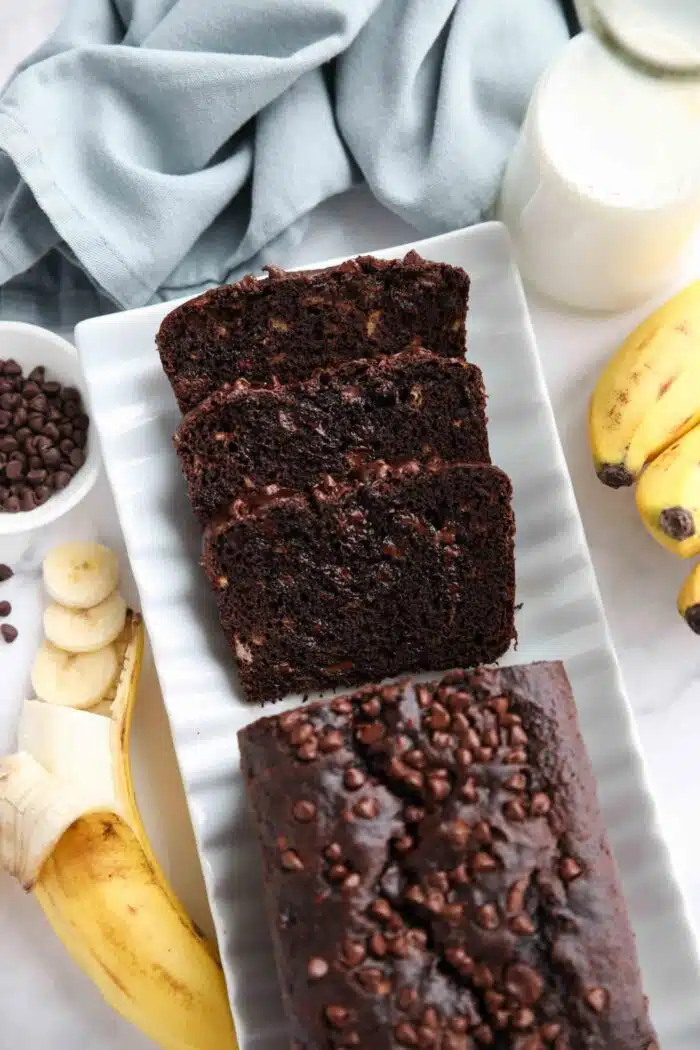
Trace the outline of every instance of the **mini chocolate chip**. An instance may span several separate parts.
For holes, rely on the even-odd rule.
[[[42,384],[42,389],[45,394],[50,397],[53,397],[60,393],[61,389],[61,384],[54,381],[44,381]],[[35,378],[31,372],[29,378]]]
[[[10,435],[7,435],[0,438],[0,452],[9,453],[16,451],[19,446],[18,442],[14,436]]]
[[[579,863],[572,857],[563,857],[559,864],[559,873],[562,880],[566,882],[573,881],[583,874],[583,869]]]
[[[452,1032],[446,1032],[442,1039],[441,1046],[442,1050],[469,1050],[470,1044],[470,1040],[463,1034]]]
[[[347,939],[343,943],[341,950],[341,961],[350,967],[354,967],[363,962],[366,956],[366,952],[364,946],[359,942]]]
[[[31,414],[28,419],[27,424],[30,430],[38,434],[42,433],[45,423],[45,419],[43,415],[37,414]],[[52,424],[48,424],[48,426],[53,426]]]
[[[479,797],[478,787],[474,778],[472,777],[468,777],[461,789],[461,795],[464,800],[469,803],[474,803],[478,801]]]
[[[5,410],[0,410],[0,431],[6,430],[10,425],[12,418],[9,412]]]
[[[585,999],[587,1003],[596,1013],[601,1014],[607,1009],[609,1001],[609,994],[606,989],[599,987],[595,987],[586,992]]]
[[[418,1046],[423,1050],[431,1050],[436,1046],[439,1036],[433,1029],[427,1027],[421,1026],[418,1030]],[[449,1050],[447,1041],[451,1034],[447,1033],[441,1044],[444,1050]],[[465,1044],[464,1050],[468,1050]]]
[[[393,840],[393,846],[395,851],[402,854],[410,851],[414,845],[414,841],[412,837],[408,835],[403,835]]]
[[[337,750],[342,747],[344,742],[342,733],[337,730],[328,730],[318,738],[318,743],[319,749],[323,752],[329,753]],[[73,461],[73,455],[70,460]]]
[[[317,810],[314,803],[306,800],[300,800],[293,806],[293,815],[296,820],[303,823],[307,823],[313,820],[316,815]]]
[[[428,775],[427,782],[428,788],[433,798],[437,801],[442,801],[448,797],[451,791],[450,782],[445,778],[438,776],[435,772]]]
[[[542,1025],[539,1031],[542,1038],[547,1042],[553,1042],[561,1032],[561,1025],[555,1022],[550,1022]]]
[[[51,496],[51,492],[49,488],[45,485],[41,486],[38,486],[35,491],[35,498],[38,505],[42,504]]]
[[[349,1046],[350,1047],[354,1047],[358,1046],[360,1042],[360,1038],[358,1032],[351,1031],[343,1035],[341,1041],[343,1047]]]
[[[74,444],[71,440],[66,438],[60,441],[58,446],[61,452],[65,455],[69,455],[74,448]]]
[[[473,1038],[478,1042],[484,1045],[492,1045],[494,1041],[494,1036],[490,1027],[486,1024],[482,1024],[472,1031]]]
[[[521,822],[525,820],[526,816],[525,808],[519,800],[509,800],[504,804],[503,809],[504,814],[508,820],[515,822]]]
[[[340,1005],[330,1005],[325,1007],[324,1013],[329,1024],[337,1028],[344,1028],[349,1022],[349,1013],[347,1009]]]
[[[431,742],[435,748],[443,750],[455,745],[455,737],[451,734],[446,732],[438,731],[431,734]]]
[[[292,729],[302,720],[303,716],[301,711],[297,710],[292,710],[294,711],[286,712],[279,716],[278,724],[284,733],[291,733]]]
[[[306,722],[296,725],[291,734],[290,741],[293,746],[299,746],[314,736],[314,732],[313,728],[309,722]]]
[[[544,990],[544,981],[538,972],[525,964],[517,963],[508,967],[505,976],[505,986],[507,993],[520,1003],[527,1006],[531,1006],[539,1000]]]
[[[525,790],[527,787],[527,778],[521,773],[517,773],[512,775],[506,780],[504,785],[507,789],[520,792]]]
[[[456,902],[451,903],[446,903],[442,911],[443,917],[449,922],[457,922],[462,918],[464,910],[464,906]]]
[[[304,869],[303,863],[296,850],[288,849],[281,854],[281,863],[284,870],[292,872],[297,872]]]
[[[302,744],[296,751],[297,758],[304,762],[313,761],[318,757],[318,746],[315,738]]]
[[[530,808],[531,815],[536,816],[545,816],[551,811],[551,801],[548,795],[543,792],[537,792],[532,797]]]
[[[74,444],[77,448],[84,449],[87,443],[87,435],[86,431],[78,429],[74,429],[73,434],[73,440]]]
[[[464,864],[460,864],[449,872],[449,878],[452,883],[459,885],[464,885],[469,883],[470,879]]]
[[[30,489],[26,489],[22,495],[21,500],[21,507],[23,512],[28,512],[36,508],[37,505],[34,494]]]
[[[394,1032],[397,1042],[406,1047],[418,1047],[419,1043],[417,1030],[413,1025],[403,1022],[396,1026]]]
[[[455,753],[455,757],[458,764],[465,767],[471,765],[473,760],[472,752],[465,748],[458,748]]]
[[[347,893],[355,891],[360,885],[361,881],[359,873],[352,873],[344,879],[341,887],[342,891]]]
[[[5,360],[3,371],[6,376],[14,376],[21,375],[22,371],[21,367],[16,360],[12,359]]]
[[[348,869],[344,864],[338,863],[334,863],[330,868],[328,872],[328,879],[334,882],[342,882],[348,874]]]
[[[403,1012],[407,1010],[418,1001],[418,994],[414,988],[413,988],[407,986],[400,989],[397,999],[399,1007]]]
[[[449,713],[445,708],[438,704],[433,704],[429,713],[428,718],[431,729],[436,730],[442,730],[448,728],[451,722],[451,717]]]
[[[47,399],[43,394],[39,393],[33,398],[27,401],[27,408],[33,412],[41,415],[45,414],[48,407],[48,403]],[[26,389],[25,391],[25,398],[26,396]]]
[[[0,627],[0,634],[6,643],[13,643],[18,636],[18,630],[13,625],[7,624],[2,624]]]
[[[392,909],[388,901],[382,898],[377,898],[370,907],[371,914],[382,921],[386,921],[392,916]]]
[[[334,842],[325,848],[324,853],[325,858],[330,861],[338,861],[342,856],[342,846],[338,843]]]
[[[386,736],[386,729],[382,722],[373,722],[359,727],[356,732],[356,736],[361,743],[367,745],[372,745],[377,743]]]
[[[441,825],[441,831],[449,840],[455,848],[460,849],[465,848],[470,836],[470,830],[468,825],[463,820],[456,820]]]
[[[499,745],[500,741],[498,732],[495,729],[491,728],[485,731],[482,738],[482,745],[484,745],[490,749],[496,749]]]
[[[496,906],[490,902],[481,906],[477,911],[476,920],[481,927],[488,930],[496,930],[500,925],[500,920]]]
[[[385,956],[388,950],[386,938],[380,933],[376,933],[371,936],[369,943],[369,947],[372,954],[380,958]]]
[[[527,763],[527,755],[525,751],[521,749],[514,749],[508,753],[505,759],[505,763],[509,765],[521,765]]]
[[[376,818],[379,812],[379,805],[376,799],[372,797],[364,797],[357,800],[353,807],[353,813],[357,816],[363,819],[372,819]]]
[[[397,957],[405,957],[409,955],[411,951],[411,946],[407,937],[403,935],[399,935],[390,939],[387,946],[388,946],[389,953]]]
[[[464,976],[468,976],[474,972],[475,965],[473,960],[462,947],[446,949],[445,955],[446,961],[460,972]]]
[[[438,890],[430,890],[425,896],[425,907],[431,912],[436,915],[442,914],[445,904],[445,895]]]
[[[5,500],[3,504],[3,510],[11,513],[15,513],[19,512],[21,508],[20,501],[14,494]]]
[[[381,712],[382,707],[380,699],[377,697],[373,697],[362,704],[362,709],[365,714],[372,718],[376,718]]]
[[[64,401],[74,401],[81,402],[81,396],[80,392],[77,388],[70,386],[65,386],[62,391],[61,395]]]
[[[527,1007],[520,1007],[513,1013],[511,1021],[513,1028],[522,1031],[531,1028],[535,1022],[535,1016],[532,1010]]]
[[[35,383],[43,383],[46,371],[45,366],[37,366],[28,374],[28,380]]]
[[[360,770],[354,767],[349,767],[345,772],[343,778],[344,786],[351,791],[357,790],[364,785],[366,778],[364,773]]]
[[[85,453],[80,449],[74,448],[69,457],[71,466],[77,470],[81,468],[85,461]]]
[[[6,465],[5,472],[7,478],[12,481],[18,480],[24,473],[24,466],[19,460],[12,460]]]
[[[409,805],[404,808],[404,817],[407,823],[420,823],[425,817],[425,811],[422,807]]]
[[[526,878],[514,881],[508,892],[506,910],[507,915],[512,916],[517,915],[523,910],[526,892],[529,884],[529,880]]]
[[[516,724],[510,730],[510,742],[513,747],[526,746],[528,742],[528,736],[521,726]]]
[[[4,582],[8,580],[14,576],[14,572],[10,566],[6,564],[0,564],[0,583]]]
[[[471,868],[474,873],[483,873],[496,870],[499,866],[497,860],[491,855],[483,851],[478,851],[471,860]]]
[[[346,715],[351,714],[353,709],[350,701],[344,697],[333,699],[331,706],[332,711],[336,713]]]
[[[0,617],[5,618],[11,614],[12,608],[10,601],[0,601]]]
[[[325,959],[318,957],[312,957],[309,961],[307,967],[307,972],[309,977],[314,980],[320,979],[326,976],[329,970],[329,966]]]
[[[27,475],[27,479],[28,483],[35,487],[44,484],[48,476],[47,471],[42,469],[31,469]]]
[[[487,821],[483,820],[477,823],[472,829],[472,838],[481,845],[491,845],[493,838],[490,826]]]

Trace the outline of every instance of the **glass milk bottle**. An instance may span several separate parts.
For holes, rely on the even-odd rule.
[[[700,83],[691,76],[664,77],[660,63],[653,72],[640,61],[626,61],[591,31],[574,38],[540,79],[504,177],[498,213],[509,228],[523,277],[543,293],[576,308],[610,311],[629,308],[664,288],[673,278],[688,242],[700,224]],[[661,47],[657,32],[648,28],[631,35],[643,53],[667,56],[682,63],[700,54],[690,45],[664,35]]]

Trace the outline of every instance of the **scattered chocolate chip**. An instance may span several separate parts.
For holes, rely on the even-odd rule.
[[[407,1010],[418,1001],[418,994],[414,988],[406,986],[400,989],[397,999],[399,1007],[403,1012]]]
[[[14,642],[18,636],[18,630],[13,625],[7,624],[2,624],[0,627],[0,634],[5,642],[9,644]]]
[[[353,806],[353,813],[357,816],[363,819],[372,819],[376,818],[379,812],[379,805],[376,799],[372,797],[362,797]]]
[[[535,1020],[535,1015],[531,1009],[527,1007],[519,1007],[513,1014],[511,1020],[512,1027],[520,1031],[526,1030],[534,1026]]]
[[[488,845],[492,844],[493,838],[492,832],[490,826],[487,821],[481,820],[472,829],[472,838],[481,845]]]
[[[360,875],[357,873],[352,873],[345,878],[340,889],[347,893],[353,892],[360,886],[361,882]]]
[[[414,823],[420,823],[425,817],[425,811],[422,807],[416,806],[406,806],[404,810],[404,817],[407,823],[411,824]]]
[[[8,580],[13,577],[14,573],[11,567],[5,564],[0,564],[0,583],[4,582]]]
[[[511,775],[506,781],[504,785],[507,789],[520,792],[526,790],[527,786],[527,778],[521,773]]]
[[[314,739],[306,742],[299,747],[296,752],[297,757],[302,761],[314,761],[318,756],[318,746],[316,740]]]
[[[496,930],[500,925],[500,920],[498,911],[495,905],[490,902],[481,906],[478,910],[476,916],[477,923],[483,928],[489,930]]]
[[[340,1005],[330,1005],[325,1008],[324,1014],[327,1020],[330,1025],[336,1028],[344,1028],[349,1022],[349,1013],[347,1009]]]
[[[314,957],[309,960],[307,967],[307,972],[309,977],[314,980],[318,980],[326,976],[329,970],[329,966],[325,959],[318,957]]]
[[[515,822],[521,822],[525,820],[526,816],[526,812],[522,803],[518,799],[507,801],[503,807],[504,814],[508,820]]]
[[[387,951],[387,944],[386,939],[381,933],[375,933],[370,937],[369,947],[372,954],[380,958],[386,955]]]
[[[12,608],[10,601],[0,601],[0,617],[5,618],[11,614]]]
[[[343,942],[341,953],[341,961],[346,965],[350,967],[354,967],[362,963],[367,955],[364,947],[361,943],[348,939]]]
[[[362,771],[354,767],[349,767],[345,772],[343,776],[343,782],[345,787],[351,791],[357,790],[363,786],[366,781],[366,776]]]
[[[544,981],[538,972],[523,963],[517,963],[508,967],[505,976],[505,986],[507,993],[520,1003],[527,1006],[531,1006],[538,1001],[544,991]]]
[[[303,823],[307,823],[313,820],[317,812],[315,804],[306,800],[300,800],[293,806],[293,815],[296,820]]]
[[[386,729],[383,723],[379,722],[373,722],[359,727],[356,732],[356,736],[361,743],[367,745],[373,745],[386,737]]]
[[[566,857],[559,862],[559,873],[562,880],[566,882],[572,882],[583,874],[583,868],[574,858]]]
[[[484,1045],[492,1045],[494,1041],[494,1036],[490,1027],[485,1024],[481,1024],[472,1032],[473,1038],[478,1042]]]
[[[586,992],[585,996],[585,1000],[589,1007],[599,1014],[603,1013],[607,1009],[609,1001],[609,994],[606,989],[599,987],[595,987]]]
[[[343,745],[343,735],[337,730],[329,730],[319,737],[318,744],[319,749],[323,752],[329,753],[340,749]]]
[[[530,813],[534,816],[545,816],[551,811],[551,801],[548,795],[543,792],[537,792],[532,797],[530,805]]]
[[[407,853],[414,847],[414,841],[412,837],[408,835],[402,835],[393,841],[394,850],[399,853]]]
[[[296,725],[291,733],[290,741],[293,746],[297,747],[314,737],[314,730],[310,723],[306,722]]]
[[[404,1022],[396,1026],[394,1033],[397,1042],[403,1046],[410,1047],[419,1047],[418,1034],[416,1028],[412,1025]]]
[[[292,872],[302,871],[304,868],[303,862],[296,851],[291,849],[286,849],[281,856],[281,863],[284,870]]]
[[[332,862],[340,860],[342,856],[342,848],[340,844],[334,842],[325,848],[324,852],[324,856],[327,860]]]
[[[387,921],[391,916],[393,912],[391,906],[388,901],[383,898],[379,898],[374,901],[370,908],[371,914],[382,921]]]
[[[499,866],[497,860],[490,854],[483,851],[479,851],[471,858],[471,868],[474,873],[483,873],[496,870]]]
[[[549,1022],[544,1024],[543,1024],[539,1030],[541,1037],[547,1042],[553,1042],[561,1032],[561,1025],[555,1022]]]
[[[328,872],[328,877],[331,882],[343,882],[348,874],[348,869],[344,864],[336,863],[331,866]]]

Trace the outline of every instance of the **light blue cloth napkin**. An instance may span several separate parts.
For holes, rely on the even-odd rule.
[[[0,99],[0,312],[52,325],[116,306],[129,308],[199,291],[269,261],[284,264],[303,233],[304,217],[316,204],[365,178],[376,198],[428,235],[472,223],[487,215],[536,78],[568,35],[557,0],[70,0],[68,16],[48,43],[19,69]]]

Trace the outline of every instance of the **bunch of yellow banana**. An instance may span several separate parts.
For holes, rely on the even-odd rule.
[[[589,434],[595,469],[601,481],[614,489],[636,483],[636,504],[644,524],[655,540],[674,553],[688,559],[700,553],[700,280],[683,290],[646,319],[626,340],[604,368],[590,400]],[[679,595],[678,607],[687,622],[700,634],[700,586],[694,569]]]
[[[117,568],[113,554],[98,545],[74,543],[54,551],[44,565],[44,580],[54,603],[48,608],[44,626],[53,639],[38,652],[31,679],[41,698],[26,701],[19,723],[19,752],[0,760],[0,867],[14,876],[39,902],[53,928],[74,959],[92,979],[108,1003],[166,1050],[236,1050],[236,1042],[222,970],[215,950],[191,922],[154,857],[135,800],[129,756],[130,731],[142,660],[144,633],[141,618],[116,599]],[[58,644],[78,645],[80,652],[68,652]]]

